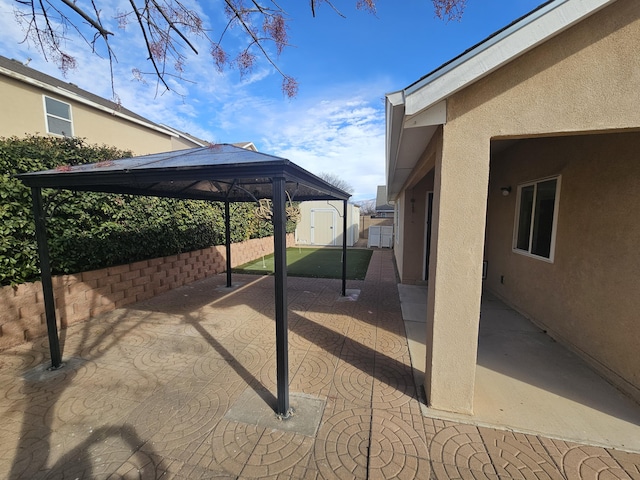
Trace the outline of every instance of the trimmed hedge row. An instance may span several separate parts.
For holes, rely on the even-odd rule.
[[[224,205],[213,202],[43,189],[52,270],[53,274],[67,274],[185,252],[224,243]],[[30,136],[25,138],[0,138],[0,285],[18,284],[38,278],[37,252],[30,189],[11,176],[17,173],[55,168],[61,165],[72,165],[102,161],[130,156],[129,152],[106,146],[90,145],[83,139]],[[235,242],[268,236],[273,233],[271,222],[262,221],[255,216],[253,204],[231,204],[231,241]],[[287,231],[292,233],[296,224],[288,222]]]

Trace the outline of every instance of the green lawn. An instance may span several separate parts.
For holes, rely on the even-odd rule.
[[[304,248],[292,247],[287,249],[287,272],[289,276],[294,276],[320,278],[342,278],[342,249],[330,248]],[[373,251],[364,249],[347,249],[347,279],[364,280]],[[272,254],[235,268],[231,271],[237,273],[260,274],[272,274],[275,268]]]

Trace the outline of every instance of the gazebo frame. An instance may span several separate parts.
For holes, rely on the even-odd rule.
[[[231,287],[230,202],[256,202],[262,199],[271,199],[273,206],[276,334],[277,369],[277,399],[276,414],[282,418],[288,418],[291,412],[289,402],[286,236],[286,207],[287,195],[294,201],[317,200],[343,200],[342,297],[346,294],[347,229],[346,212],[349,193],[337,188],[286,159],[244,149],[226,144],[217,144],[212,146],[82,165],[60,167],[54,170],[17,174],[18,178],[31,188],[37,240],[52,368],[57,369],[63,365],[58,333],[42,195],[42,188],[64,189],[203,200],[225,202],[225,231],[227,287]]]

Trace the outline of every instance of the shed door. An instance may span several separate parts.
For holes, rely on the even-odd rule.
[[[311,209],[311,244],[316,245],[335,245],[335,210],[323,210]]]

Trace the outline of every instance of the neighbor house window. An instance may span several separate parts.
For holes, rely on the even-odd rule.
[[[68,104],[49,97],[44,97],[47,128],[47,133],[69,137],[73,136],[71,112],[71,106]]]
[[[555,177],[525,184],[518,186],[517,197],[517,206],[514,239],[514,251],[525,254],[553,261],[556,231],[556,225],[558,209],[560,184],[560,177]]]

